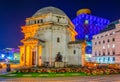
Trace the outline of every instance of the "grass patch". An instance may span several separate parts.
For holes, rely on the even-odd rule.
[[[67,73],[9,73],[10,74],[0,75],[0,77],[68,77],[68,76],[86,76],[86,74],[80,72],[80,73],[70,73],[70,72],[67,72]],[[15,76],[13,76],[11,74],[14,74]],[[11,76],[10,75],[11,75]]]

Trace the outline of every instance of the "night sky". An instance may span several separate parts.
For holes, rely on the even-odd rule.
[[[68,16],[71,20],[75,18],[76,16],[76,11],[79,9],[83,8],[87,8],[91,9],[93,15],[109,19],[110,21],[114,21],[120,18],[120,0],[0,0],[0,49],[7,48],[17,48],[17,46],[21,45],[20,40],[23,38],[23,34],[21,32],[21,25],[22,27],[25,23],[25,19],[32,16],[36,11],[43,7],[50,6],[58,7],[59,8],[63,10]]]

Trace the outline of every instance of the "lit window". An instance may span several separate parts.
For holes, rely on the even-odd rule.
[[[85,24],[88,24],[90,22],[87,20],[85,20]]]
[[[115,61],[115,57],[113,57],[113,61]]]
[[[114,43],[112,47],[115,48],[115,44]]]
[[[115,32],[112,33],[115,34]]]
[[[110,61],[110,58],[108,56],[108,61]]]
[[[103,49],[105,49],[105,46],[103,46]]]
[[[110,48],[110,45],[108,45],[108,48]]]

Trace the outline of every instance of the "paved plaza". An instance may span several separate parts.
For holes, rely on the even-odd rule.
[[[61,77],[47,78],[0,78],[0,82],[120,82],[120,75],[107,75],[109,76],[106,75],[104,76],[82,76],[68,77]]]

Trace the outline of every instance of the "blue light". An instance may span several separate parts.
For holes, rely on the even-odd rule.
[[[78,34],[75,38],[77,39],[75,40],[82,40],[91,41],[92,40],[92,36],[96,34],[100,33],[100,31],[104,29],[106,25],[107,25],[111,22],[109,20],[102,18],[91,15],[85,14],[80,14],[80,15],[76,17],[73,21],[74,26],[75,24],[75,29]],[[86,53],[87,54],[91,54],[92,52],[92,42],[88,43],[90,42],[87,42]],[[101,60],[102,62],[102,59]]]

